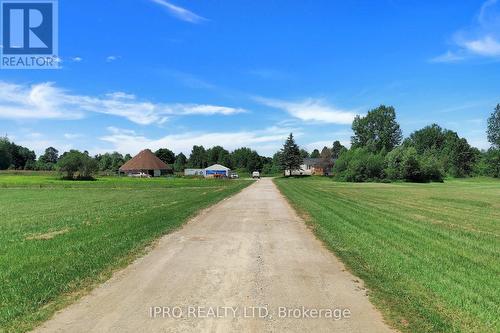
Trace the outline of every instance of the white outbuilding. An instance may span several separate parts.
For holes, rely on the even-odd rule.
[[[210,178],[210,177],[214,178],[223,177],[229,177],[230,169],[222,165],[218,164],[215,164],[206,168],[205,169],[205,177]]]

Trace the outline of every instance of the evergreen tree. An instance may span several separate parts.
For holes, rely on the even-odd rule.
[[[300,149],[300,151],[302,158],[309,158],[310,156],[309,152],[304,149]]]
[[[333,145],[331,150],[332,154],[332,158],[337,160],[340,155],[341,151],[347,149],[337,140],[333,142]]]
[[[489,141],[494,147],[499,148],[500,148],[500,104],[497,104],[497,105],[494,111],[488,119],[487,136]]]
[[[183,153],[179,153],[175,158],[174,167],[175,172],[183,172],[186,167],[187,162],[187,158],[186,157]]]
[[[318,149],[314,149],[310,156],[312,158],[318,158],[320,157],[320,153]]]
[[[291,176],[292,171],[299,169],[302,163],[303,159],[300,153],[300,150],[293,137],[293,133],[290,134],[285,143],[282,149],[280,154],[281,158],[280,165],[283,171],[290,171]]]
[[[0,138],[0,170],[8,169],[10,167],[12,160],[11,152],[10,151],[10,143],[7,138]]]
[[[194,145],[190,156],[188,162],[189,167],[194,168],[206,168],[208,165],[208,160],[206,151],[204,147],[200,145],[201,146]]]
[[[332,152],[329,148],[325,146],[322,150],[320,154],[320,157],[325,160],[330,160],[332,157]]]

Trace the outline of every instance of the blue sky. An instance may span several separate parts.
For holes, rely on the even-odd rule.
[[[194,143],[208,147],[219,144],[229,149],[248,146],[267,156],[280,148],[287,134],[293,130],[299,144],[309,150],[329,145],[336,139],[348,145],[351,134],[350,124],[354,116],[382,104],[395,106],[404,135],[433,122],[456,131],[476,147],[487,148],[486,119],[500,100],[500,1],[420,1],[416,0],[344,1],[280,1],[94,0],[78,1],[60,0],[59,5],[59,50],[62,68],[58,70],[0,70],[0,133],[41,153],[48,145],[63,150],[74,148],[96,153],[115,150],[133,154],[144,148],[168,147],[176,152],[188,153]]]

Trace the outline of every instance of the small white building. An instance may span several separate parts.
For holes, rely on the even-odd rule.
[[[205,169],[185,169],[184,171],[184,175],[187,176],[201,176],[205,177]]]
[[[184,171],[184,175],[187,176],[202,176],[206,178],[214,178],[229,177],[230,171],[230,169],[222,165],[218,164],[214,164],[214,165],[208,167],[204,169],[185,169]]]
[[[229,177],[230,169],[222,165],[218,164],[215,164],[206,168],[205,169],[205,177],[216,177],[214,178],[221,177]]]

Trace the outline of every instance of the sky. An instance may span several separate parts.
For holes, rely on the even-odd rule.
[[[308,150],[330,146],[335,139],[349,146],[352,119],[382,104],[394,106],[404,135],[432,123],[456,131],[474,146],[483,149],[490,147],[486,138],[486,120],[500,100],[500,0],[436,1],[406,0],[300,1],[278,0],[247,1],[129,0],[59,0],[59,42],[60,70],[0,70],[0,134],[39,153],[51,145],[62,151],[73,149],[86,150],[93,154],[116,151],[134,154],[145,148],[156,149],[166,147],[177,153],[189,153],[193,145],[213,146],[221,145],[230,150],[245,146],[257,150],[260,154],[270,156],[280,148],[289,132],[293,132],[299,145]]]

